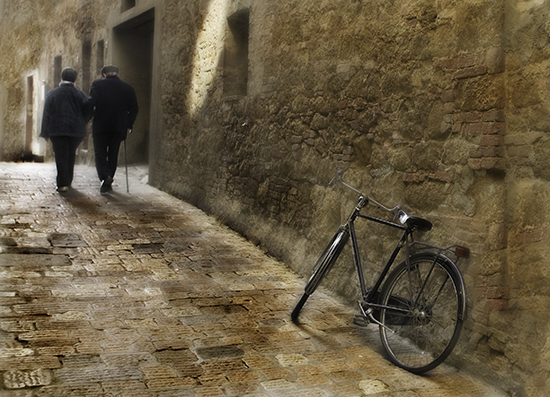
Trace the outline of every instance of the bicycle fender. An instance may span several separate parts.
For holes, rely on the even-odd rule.
[[[458,318],[463,322],[466,318],[467,312],[466,291],[464,279],[461,272],[455,262],[451,259],[445,255],[441,253],[432,251],[425,251],[423,252],[419,252],[412,255],[411,254],[411,258],[415,257],[427,259],[431,259],[434,258],[447,264],[450,269],[450,271],[454,272],[457,277],[459,285],[458,284],[459,290],[457,292],[461,298],[461,306],[460,310],[458,314]]]

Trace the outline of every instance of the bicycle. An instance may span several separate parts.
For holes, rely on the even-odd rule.
[[[378,325],[383,347],[390,361],[401,368],[417,374],[425,373],[440,365],[449,355],[457,343],[466,313],[466,294],[464,281],[457,264],[460,258],[469,258],[470,252],[468,248],[458,245],[442,247],[415,240],[413,233],[431,231],[432,223],[428,220],[410,215],[400,207],[388,208],[343,181],[341,172],[330,183],[336,181],[360,196],[346,223],[340,226],[315,264],[312,275],[306,284],[304,292],[291,314],[291,320],[298,323],[298,316],[304,304],[333,266],[350,238],[353,252],[353,258],[362,297],[359,301],[361,314],[355,316],[354,324],[364,326],[373,323]],[[373,287],[366,287],[354,224],[357,217],[404,231]],[[361,212],[369,203],[394,214],[400,222],[381,219]],[[394,262],[403,247],[405,247],[405,258],[393,267]]]

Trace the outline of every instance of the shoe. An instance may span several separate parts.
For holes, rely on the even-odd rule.
[[[67,186],[60,186],[62,187],[57,187],[57,189],[56,190],[61,193],[67,192],[69,189],[69,187]]]
[[[112,177],[108,176],[103,180],[100,190],[101,194],[102,193],[108,192],[112,190],[112,185],[113,181]]]

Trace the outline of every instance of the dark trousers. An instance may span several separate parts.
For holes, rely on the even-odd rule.
[[[107,176],[114,177],[117,168],[119,148],[122,140],[118,134],[94,134],[93,136],[95,163],[98,176],[101,181],[105,180]]]
[[[76,154],[76,149],[82,141],[84,137],[53,136],[51,138],[55,159],[57,171],[57,186],[60,187],[69,186],[72,184]]]

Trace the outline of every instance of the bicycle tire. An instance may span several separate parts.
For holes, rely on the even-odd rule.
[[[291,320],[296,321],[302,308],[311,294],[315,291],[323,279],[328,273],[339,256],[349,237],[349,232],[344,229],[340,229],[333,237],[315,264],[312,275],[306,284],[303,294],[293,310],[291,314]]]
[[[463,278],[455,263],[445,256],[432,252],[416,253],[395,267],[388,277],[380,293],[379,304],[397,308],[392,310],[386,308],[380,309],[380,335],[384,349],[392,363],[413,373],[419,374],[432,370],[443,362],[453,350],[459,338],[465,315],[465,290]]]

